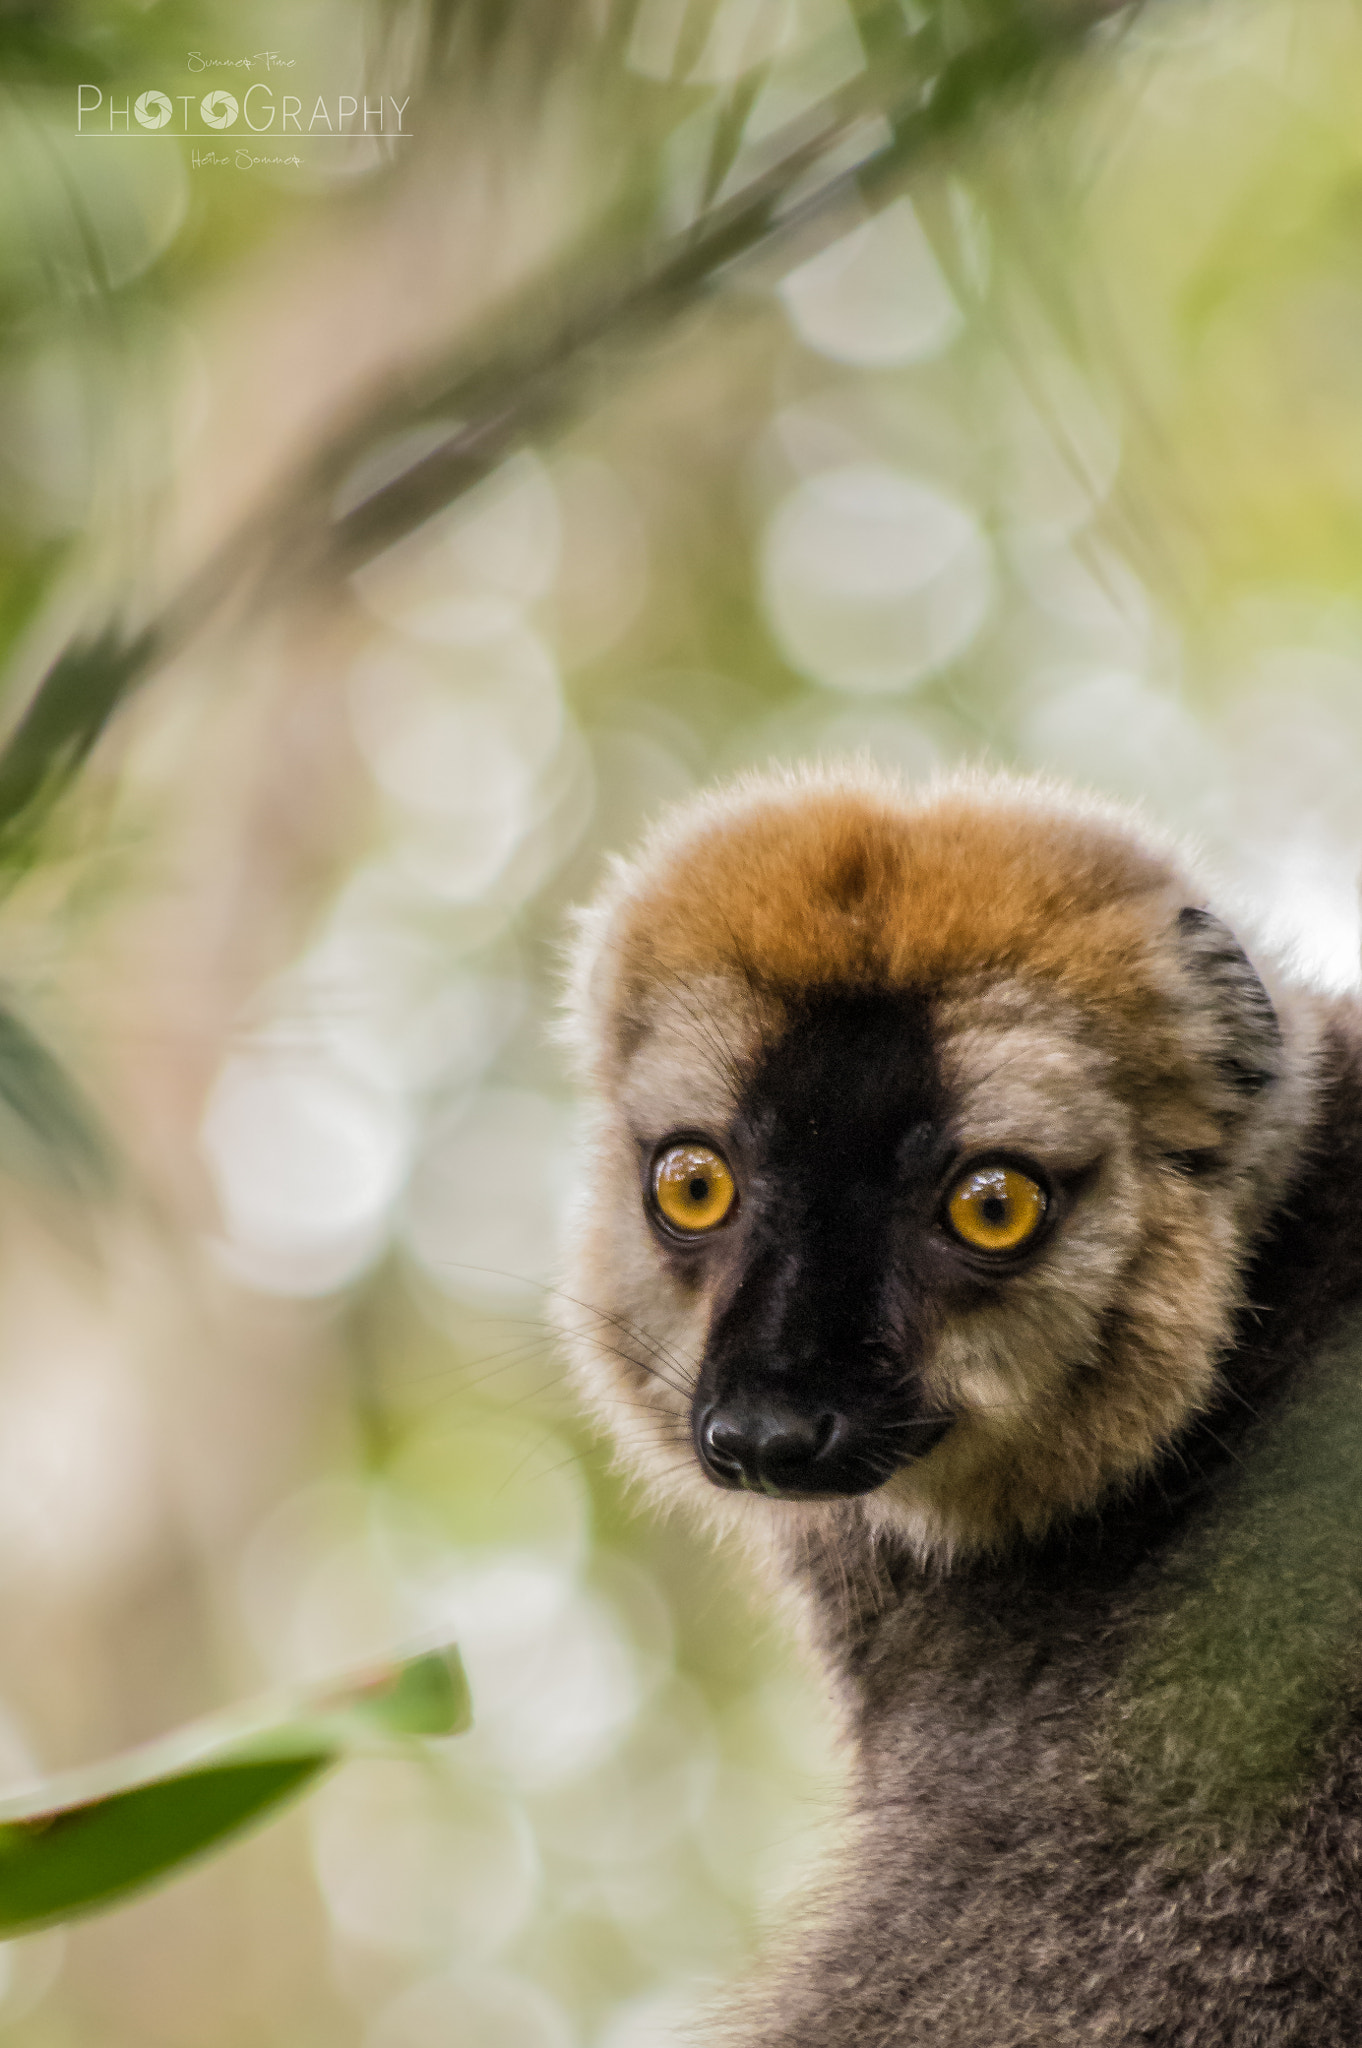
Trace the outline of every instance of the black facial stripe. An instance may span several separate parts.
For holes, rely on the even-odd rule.
[[[855,1456],[884,1467],[841,1490],[876,1482],[922,1445],[926,1403],[916,1376],[931,1311],[926,1286],[915,1277],[911,1246],[933,1214],[944,1123],[943,1088],[934,1058],[927,1001],[907,991],[824,991],[788,1004],[789,1025],[751,1074],[733,1130],[734,1157],[745,1162],[742,1218],[724,1258],[697,1402],[747,1399],[764,1386],[810,1413],[847,1416]]]

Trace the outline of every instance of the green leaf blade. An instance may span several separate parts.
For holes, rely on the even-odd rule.
[[[0,1825],[0,1937],[9,1938],[116,1902],[212,1849],[303,1789],[339,1759],[335,1752],[270,1761],[241,1761],[194,1771],[31,1820]]]
[[[402,1665],[392,1679],[377,1681],[370,1696],[358,1698],[355,1710],[381,1734],[427,1738],[451,1736],[468,1731],[472,1721],[470,1693],[458,1653],[452,1648],[411,1659]]]
[[[238,1715],[182,1731],[138,1754],[51,1782],[18,1799],[0,1802],[0,1940],[119,1903],[204,1856],[302,1792],[324,1773],[353,1755],[411,1753],[421,1740],[460,1734],[471,1722],[468,1687],[456,1649],[432,1650],[341,1685],[316,1689],[272,1715]]]

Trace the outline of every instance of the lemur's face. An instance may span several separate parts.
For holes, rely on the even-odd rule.
[[[916,812],[880,793],[826,788],[762,793],[673,836],[587,923],[578,1010],[598,1099],[597,1142],[583,1192],[570,1329],[587,1388],[636,1463],[722,1512],[799,1513],[773,1505],[857,1497],[928,1549],[990,1544],[1082,1504],[1153,1457],[1208,1397],[1235,1303],[1237,1257],[1281,1047],[1262,989],[1222,927],[1191,911],[1176,874],[1106,825],[1046,816],[1017,791],[954,795]]]

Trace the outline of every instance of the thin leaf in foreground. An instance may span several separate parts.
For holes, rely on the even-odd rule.
[[[0,1803],[0,1939],[119,1902],[136,1889],[160,1880],[262,1817],[350,1755],[401,1750],[415,1738],[453,1735],[470,1725],[469,1693],[456,1650],[449,1648],[421,1655],[366,1679],[311,1693],[278,1716],[246,1715],[196,1725],[130,1757],[48,1782],[23,1798]]]

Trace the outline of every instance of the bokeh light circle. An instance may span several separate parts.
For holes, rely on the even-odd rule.
[[[807,346],[832,359],[858,367],[879,368],[921,360],[940,353],[960,331],[964,320],[909,199],[903,197],[799,266],[784,281],[780,293],[796,331]]]
[[[974,516],[957,501],[887,465],[856,463],[810,476],[795,486],[778,507],[767,531],[763,565],[765,603],[772,629],[791,664],[820,683],[845,690],[872,693],[909,687],[946,665],[968,647],[989,612],[993,590],[991,551]]]

